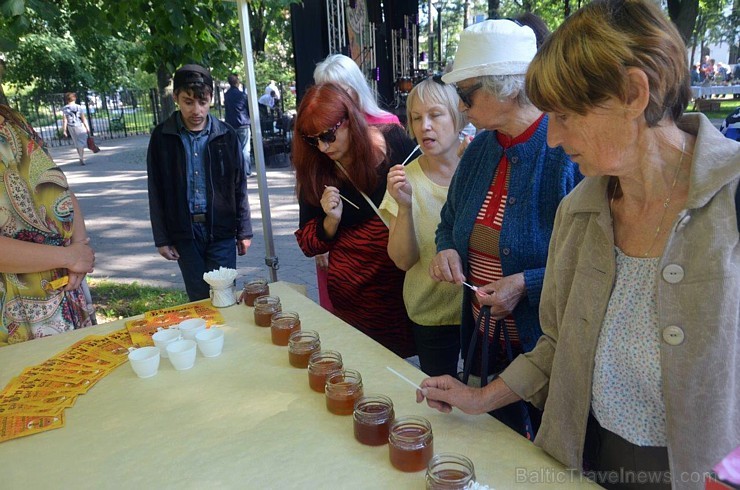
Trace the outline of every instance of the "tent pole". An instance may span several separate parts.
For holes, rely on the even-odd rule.
[[[240,26],[240,34],[245,73],[244,83],[247,88],[246,92],[250,112],[252,140],[257,171],[257,176],[265,249],[265,263],[269,269],[271,283],[277,281],[277,270],[279,266],[279,261],[275,253],[267,182],[266,178],[264,154],[256,88],[256,84],[253,59],[251,55],[252,51],[248,11],[246,0],[236,0]]]

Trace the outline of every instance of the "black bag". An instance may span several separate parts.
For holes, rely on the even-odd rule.
[[[482,353],[480,379],[481,377],[481,388],[485,387],[488,383],[489,369],[489,344],[488,340],[490,331],[491,317],[490,306],[485,305],[481,307],[476,327],[472,334],[467,355],[465,361],[462,382],[468,385],[468,382],[475,352],[478,334],[482,325],[484,329],[482,346],[481,347]],[[493,354],[492,359],[496,359],[500,337],[503,332],[505,346],[507,358],[509,362],[513,361],[513,355],[508,332],[503,320],[497,320],[494,331]],[[534,429],[528,407],[523,400],[514,403],[520,412],[520,416],[523,424],[519,431],[523,435],[530,440],[534,439]]]

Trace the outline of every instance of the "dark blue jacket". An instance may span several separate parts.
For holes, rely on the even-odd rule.
[[[225,121],[234,128],[238,128],[242,126],[246,126],[250,124],[249,110],[247,100],[246,94],[241,91],[236,87],[231,87],[224,93],[225,115]]]
[[[151,220],[155,246],[173,245],[176,241],[193,239],[192,222],[188,203],[186,157],[185,149],[177,129],[176,112],[155,128],[151,136],[147,156],[148,190]],[[208,139],[204,163],[206,172],[207,224],[210,239],[217,240],[230,238],[243,239],[253,237],[242,152],[235,129],[211,116],[211,132]]]
[[[513,312],[524,351],[528,352],[533,348],[542,332],[539,322],[538,310],[549,243],[556,211],[560,201],[583,178],[576,166],[560,147],[553,149],[548,147],[546,141],[548,118],[544,117],[533,135],[527,142],[512,146],[506,152],[511,168],[508,192],[499,248],[504,277],[523,272],[527,294]],[[447,201],[441,212],[441,220],[436,233],[437,250],[456,249],[461,259],[464,273],[468,276],[468,261],[469,241],[474,223],[483,203],[503,151],[497,140],[495,132],[484,131],[477,136],[465,151],[449,188]],[[468,345],[475,327],[470,306],[471,300],[469,290],[465,288],[462,311],[461,334],[463,357],[467,354]]]

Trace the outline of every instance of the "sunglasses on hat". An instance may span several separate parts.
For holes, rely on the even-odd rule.
[[[319,142],[330,144],[336,141],[336,132],[341,126],[345,121],[345,119],[342,119],[333,127],[319,134],[314,136],[310,136],[303,134],[302,137],[305,142],[312,146],[317,147],[319,146]]]

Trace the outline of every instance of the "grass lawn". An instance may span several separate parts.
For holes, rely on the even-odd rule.
[[[96,312],[98,323],[102,323],[140,314],[151,310],[179,305],[189,301],[186,291],[142,285],[135,282],[130,284],[87,278]]]
[[[732,99],[730,95],[729,98],[717,99],[713,100],[720,100],[721,102],[719,111],[707,112],[703,113],[710,119],[720,119],[724,120],[727,116],[739,107],[740,107],[740,99]],[[690,112],[690,110],[694,105],[692,101],[689,106],[686,112]]]

